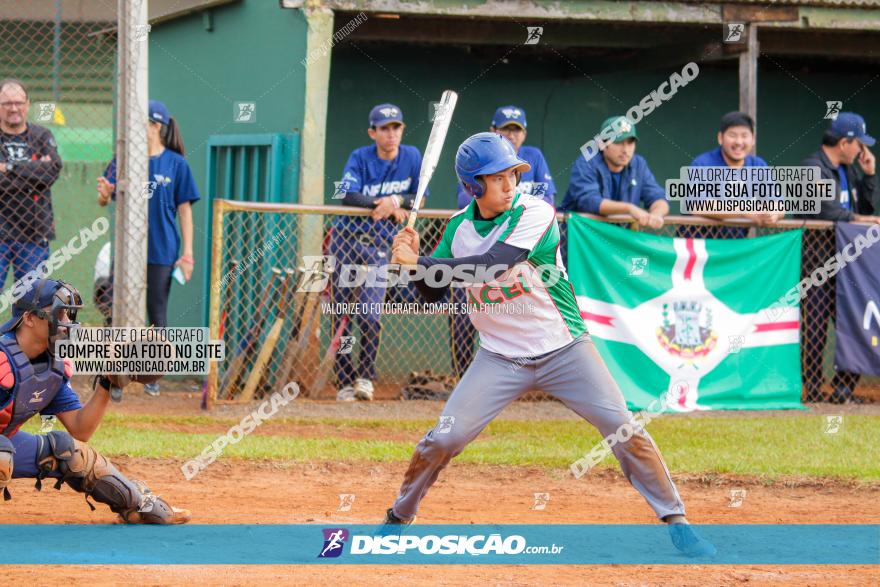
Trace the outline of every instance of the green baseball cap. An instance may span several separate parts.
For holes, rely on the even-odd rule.
[[[614,129],[619,129],[615,134],[613,142],[616,143],[621,142],[629,138],[638,139],[636,132],[636,127],[624,116],[613,116],[606,119],[602,124],[600,128],[600,133],[606,128],[611,127]]]

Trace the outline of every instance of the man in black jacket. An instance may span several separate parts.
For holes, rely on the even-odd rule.
[[[864,120],[860,115],[843,111],[831,124],[823,137],[821,149],[801,161],[801,166],[816,166],[820,168],[822,179],[831,179],[835,184],[836,199],[822,201],[819,215],[802,215],[801,218],[860,223],[880,223],[880,217],[874,215],[880,205],[880,192],[875,171],[875,157],[868,148],[875,144],[875,139],[867,134]],[[836,280],[832,278],[821,285],[813,285],[807,292],[804,302],[804,314],[802,324],[802,362],[807,401],[822,401],[821,387],[824,381],[822,366],[829,320],[836,314]],[[835,230],[805,230],[803,244],[802,276],[808,276],[818,267],[835,254]],[[858,402],[853,393],[859,378],[859,374],[837,371],[832,381],[831,401],[835,403]]]
[[[55,238],[54,223],[51,200],[51,187],[58,178],[62,165],[52,133],[45,128],[26,121],[30,104],[27,92],[21,82],[13,79],[0,80],[0,290],[5,283],[8,267],[12,264],[15,281],[34,269],[49,257],[49,241]]]

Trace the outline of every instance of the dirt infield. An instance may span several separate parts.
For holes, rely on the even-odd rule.
[[[401,584],[626,585],[872,585],[880,581],[880,567],[804,566],[773,567],[769,566],[439,566],[428,567],[224,566],[106,566],[75,572],[69,567],[15,567],[11,574],[18,584],[44,584],[60,581],[72,584],[137,584],[262,585],[295,582],[303,584],[388,584],[391,579]],[[406,464],[378,465],[332,464],[217,462],[189,483],[182,477],[178,462],[119,458],[116,463],[133,477],[148,480],[153,489],[173,502],[193,510],[195,523],[323,523],[346,524],[378,522],[395,495]],[[424,500],[419,519],[426,523],[654,523],[653,512],[617,472],[607,472],[577,480],[560,473],[540,469],[452,464]],[[880,523],[880,486],[859,487],[828,483],[766,486],[747,479],[717,478],[712,481],[676,478],[692,520],[699,523]],[[91,513],[81,497],[68,488],[36,492],[29,481],[17,480],[12,483],[13,500],[0,505],[0,523],[112,523],[115,517],[102,507]],[[339,493],[355,493],[355,500],[350,512],[338,512]],[[741,506],[730,507],[730,488],[743,488],[748,492]],[[533,510],[535,492],[551,493],[545,510]]]

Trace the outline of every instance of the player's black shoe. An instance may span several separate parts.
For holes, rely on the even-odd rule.
[[[384,517],[383,525],[408,525],[412,524],[415,518],[411,520],[406,521],[399,518],[393,513],[393,508],[389,508],[386,512],[385,519]]]
[[[716,548],[709,542],[701,537],[687,524],[673,523],[675,524],[668,524],[668,530],[674,546],[681,552],[689,557],[697,557],[714,556],[717,552]]]
[[[406,521],[399,518],[393,513],[393,508],[389,508],[386,512],[384,519],[381,525],[377,527],[373,534],[375,536],[399,535],[404,531],[404,527],[413,523],[416,518]]]

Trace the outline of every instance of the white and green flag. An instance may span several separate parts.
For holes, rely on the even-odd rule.
[[[643,409],[663,395],[669,410],[684,411],[719,409],[775,409],[800,408],[801,389],[798,306],[780,308],[778,300],[799,281],[802,231],[796,230],[760,238],[728,240],[673,238],[645,234],[573,215],[568,222],[568,270],[584,319],[598,349],[623,392],[631,409]]]

